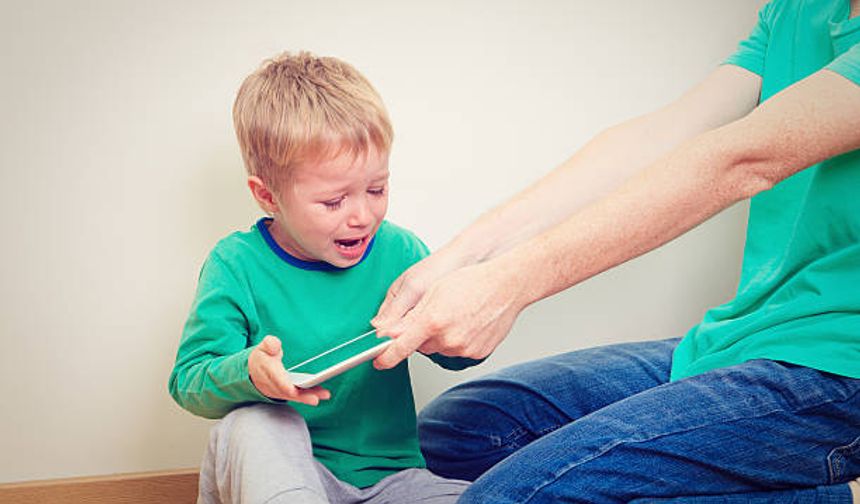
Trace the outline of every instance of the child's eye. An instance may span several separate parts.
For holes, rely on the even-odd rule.
[[[375,196],[382,196],[385,194],[385,190],[386,190],[385,186],[381,186],[383,187],[373,188],[369,188],[367,192]]]
[[[325,207],[330,210],[335,210],[339,208],[342,204],[345,198],[341,197],[339,198],[322,202]]]

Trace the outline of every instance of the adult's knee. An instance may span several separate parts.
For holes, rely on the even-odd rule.
[[[445,392],[432,401],[418,415],[419,434],[429,443],[437,439],[457,438],[461,443],[456,449],[460,453],[497,447],[516,441],[524,432],[524,428],[515,411],[510,405],[511,395],[519,392],[512,390],[511,384],[503,380],[494,380],[482,379],[459,385]]]
[[[510,384],[503,381],[483,379],[459,385],[445,392],[425,407],[418,416],[419,441],[429,469],[435,473],[448,478],[474,480],[493,465],[534,439],[533,433],[511,413],[512,409],[506,403],[506,398],[511,391]]]

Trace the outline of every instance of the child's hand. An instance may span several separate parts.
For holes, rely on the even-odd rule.
[[[293,401],[315,406],[321,401],[330,398],[330,392],[318,386],[308,389],[302,389],[294,386],[290,380],[287,372],[282,363],[283,352],[281,341],[275,336],[267,335],[249,355],[248,362],[249,374],[252,382],[261,393],[269,398]]]

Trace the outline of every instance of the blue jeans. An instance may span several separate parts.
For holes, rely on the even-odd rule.
[[[418,418],[422,449],[431,470],[448,478],[475,480],[458,503],[657,502],[712,503],[768,502],[852,502],[847,482],[860,476],[860,381],[774,361],[757,360],[673,382],[669,378],[672,353],[679,339],[591,348],[517,365],[450,389],[427,406]]]

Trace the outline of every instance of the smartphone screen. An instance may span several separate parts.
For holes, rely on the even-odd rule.
[[[323,371],[334,365],[358,354],[381,344],[391,339],[388,337],[377,337],[375,332],[371,332],[334,349],[288,369],[292,373],[298,373],[315,374]]]

